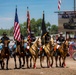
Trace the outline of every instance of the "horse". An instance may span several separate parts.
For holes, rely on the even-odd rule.
[[[19,62],[19,68],[24,67],[25,63],[25,53],[24,44],[24,40],[22,39],[19,45],[17,45],[16,49],[12,52],[14,52],[13,55],[15,63],[15,68],[17,68],[16,60],[16,56],[18,56]],[[22,65],[21,58],[23,59],[23,63]]]
[[[32,57],[30,52],[29,49],[31,46],[31,44],[34,44],[32,43],[29,44],[28,42],[25,49],[25,54],[26,58],[27,68],[33,67],[32,66]],[[29,64],[29,59],[30,61],[30,67]]]
[[[42,64],[42,58],[44,58],[42,55],[44,52],[47,58],[47,67],[51,67],[50,66],[52,67],[53,63],[53,56],[54,52],[52,42],[50,40],[48,43],[42,46],[43,47],[40,53],[41,53],[40,56],[40,63],[41,67],[43,67]],[[51,56],[52,63],[50,65],[50,58]]]
[[[5,66],[4,59],[8,60],[6,62],[6,69],[8,69],[8,63],[10,56],[10,51],[8,47],[9,40],[4,40],[3,50],[2,48],[1,53],[1,57],[3,62],[2,63],[2,69],[4,69],[4,64]]]
[[[37,38],[35,42],[29,47],[29,51],[33,60],[33,66],[34,70],[36,67],[36,59],[37,61],[39,51],[38,48],[40,46],[39,43],[39,38]]]
[[[1,49],[0,52],[0,61],[1,69],[4,69],[4,63],[3,65],[4,62],[1,55]]]
[[[59,53],[55,56],[56,66],[57,68],[58,66],[57,61],[58,59],[58,55],[59,57],[59,63],[60,67],[65,67],[66,66],[65,62],[68,52],[68,48],[69,44],[67,40],[66,39],[56,51],[57,52]],[[62,59],[63,62],[61,64],[61,57]],[[56,47],[56,46],[57,45],[53,46]]]

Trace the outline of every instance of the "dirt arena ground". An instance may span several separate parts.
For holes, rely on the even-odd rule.
[[[76,75],[76,60],[75,62],[72,58],[68,57],[67,56],[66,63],[66,68],[56,68],[54,63],[53,68],[41,68],[40,65],[39,58],[37,61],[37,69],[32,69],[34,68],[28,69],[26,68],[26,64],[23,68],[19,69],[14,69],[14,62],[13,58],[10,58],[9,63],[9,70],[1,70],[0,68],[0,75]],[[46,61],[44,61],[43,64],[44,67],[46,67]],[[18,62],[17,60],[17,64],[18,66]]]

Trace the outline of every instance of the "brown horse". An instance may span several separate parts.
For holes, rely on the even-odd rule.
[[[65,60],[67,56],[68,51],[68,47],[69,45],[67,39],[65,42],[61,44],[61,45],[57,50],[58,53],[56,57],[55,55],[56,67],[58,67],[57,61],[58,59],[58,55],[59,57],[59,63],[60,67],[65,67],[66,65],[65,64]],[[63,61],[61,65],[61,59],[62,57],[62,61]]]
[[[47,44],[43,45],[43,49],[39,52],[41,53],[40,56],[40,64],[42,68],[42,58],[45,58],[43,57],[42,56],[43,51],[44,52],[47,58],[47,67],[51,67],[50,66],[52,67],[53,63],[53,52],[54,54],[52,43],[50,40]],[[51,66],[50,64],[50,56],[52,61]]]
[[[26,55],[26,59],[27,67],[28,68],[32,67],[32,57],[30,52],[29,49],[31,46],[31,45],[27,43],[25,50]],[[30,62],[30,67],[29,65]]]
[[[1,53],[1,49],[0,51],[0,61],[1,69],[4,69],[4,60],[2,58]]]
[[[36,68],[36,61],[38,57],[39,49],[38,51],[39,43],[39,38],[38,38],[29,49],[29,51],[31,55],[33,60],[33,65],[34,63],[33,68]]]
[[[22,39],[19,46],[18,44],[17,47],[15,50],[13,55],[15,63],[15,68],[17,68],[16,60],[16,56],[18,56],[19,60],[19,68],[23,67],[25,64],[25,53],[24,44],[24,40]],[[21,61],[21,57],[23,60],[23,66],[21,62]]]
[[[9,40],[4,40],[3,50],[2,48],[1,53],[1,57],[3,62],[2,65],[3,70],[4,68],[4,59],[7,59],[6,64],[6,69],[8,69],[8,63],[10,55],[10,52],[8,46]]]

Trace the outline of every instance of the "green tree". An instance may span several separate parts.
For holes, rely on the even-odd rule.
[[[37,19],[33,18],[32,17],[30,25],[31,27],[31,31],[35,33],[35,36],[41,36],[41,32],[42,20],[41,18],[36,20]],[[46,28],[49,33],[53,34],[54,32],[54,34],[58,32],[58,26],[56,25],[52,25],[48,22],[46,23],[45,21]],[[25,23],[20,24],[21,33],[25,36],[27,37],[27,22],[23,22]],[[9,28],[11,29],[2,29],[1,27],[0,31],[0,35],[2,35],[3,32],[7,32],[8,35],[13,36],[13,31],[14,27]]]
[[[52,25],[50,30],[51,34],[55,34],[58,33],[58,26],[56,25]]]

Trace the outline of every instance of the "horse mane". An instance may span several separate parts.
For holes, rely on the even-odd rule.
[[[68,45],[69,45],[67,40],[66,40],[61,44],[62,45],[58,48],[64,50],[68,49]]]

